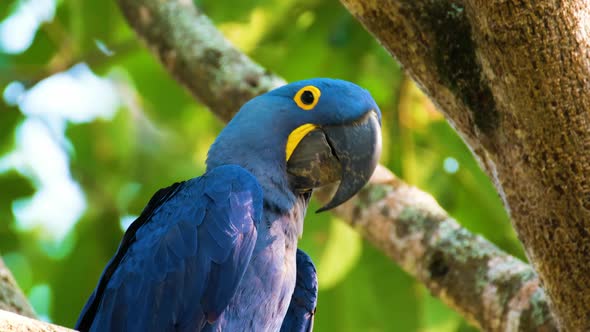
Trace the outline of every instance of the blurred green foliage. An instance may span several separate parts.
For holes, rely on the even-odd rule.
[[[59,0],[55,18],[41,27],[32,45],[26,52],[16,55],[0,54],[0,92],[10,82],[17,80],[30,87],[47,77],[80,62],[87,62],[96,74],[114,79],[126,101],[113,119],[68,125],[66,134],[72,144],[68,150],[72,175],[85,192],[88,207],[83,216],[64,240],[69,243],[60,259],[48,254],[39,232],[19,230],[12,212],[12,201],[34,194],[35,186],[23,174],[12,170],[0,174],[0,252],[40,315],[58,324],[72,326],[105,265],[116,249],[122,235],[120,220],[123,216],[139,214],[155,190],[176,181],[200,175],[203,171],[206,151],[223,125],[173,80],[130,30],[113,1],[86,0]],[[382,162],[403,179],[433,194],[443,207],[463,225],[472,231],[481,234],[512,254],[524,257],[497,194],[462,141],[377,42],[335,1],[305,0],[261,0],[246,2],[204,0],[196,2],[237,46],[264,66],[290,81],[313,77],[337,77],[358,83],[371,91],[383,111],[385,143]],[[300,247],[309,252],[318,267],[320,282],[319,303],[315,331],[473,331],[460,316],[430,296],[424,288],[348,227],[328,214],[309,213]],[[8,153],[15,145],[15,128],[26,118],[17,107],[0,102],[0,154]],[[9,16],[17,0],[0,1],[0,20]]]

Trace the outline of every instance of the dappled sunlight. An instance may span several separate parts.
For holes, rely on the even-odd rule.
[[[443,167],[446,172],[450,174],[452,174],[456,173],[459,169],[460,165],[458,161],[454,158],[452,157],[448,157],[444,159],[443,163]]]
[[[56,133],[52,133],[40,119],[32,118],[25,120],[17,130],[15,150],[0,160],[3,169],[13,168],[30,179],[38,191],[32,197],[14,201],[12,207],[18,226],[21,230],[30,230],[41,228],[40,237],[57,242],[61,241],[85,210],[86,206],[84,195],[78,184],[73,181],[69,172],[68,157],[64,149],[54,137]],[[57,139],[64,140],[63,136]]]
[[[225,24],[220,26],[220,29],[228,39],[238,47],[245,52],[251,51],[256,45],[266,30],[269,17],[272,14],[260,8],[252,11],[249,22],[241,23],[234,22]]]
[[[362,253],[362,239],[360,234],[342,221],[336,218],[332,218],[330,222],[330,228],[325,249],[317,264],[318,276],[319,282],[318,282],[320,290],[326,290],[334,287],[346,277],[359,261]]]
[[[3,98],[6,104],[12,106],[17,106],[20,98],[24,95],[26,89],[23,83],[17,81],[13,81],[6,86],[3,93]]]
[[[85,195],[81,187],[71,176],[69,167],[69,155],[72,151],[70,142],[65,133],[67,123],[82,123],[92,121],[98,118],[111,119],[119,107],[119,99],[114,86],[109,80],[95,76],[85,64],[79,64],[65,72],[56,74],[41,81],[26,92],[18,83],[12,83],[5,89],[4,96],[8,104],[17,104],[26,118],[15,131],[15,149],[0,158],[0,172],[5,172],[13,168],[29,179],[37,190],[32,197],[19,199],[13,202],[12,209],[18,228],[25,231],[38,230],[36,234],[41,239],[55,244],[60,243],[83,214],[87,206]]]
[[[31,288],[27,295],[27,296],[37,315],[39,320],[50,322],[52,322],[49,315],[51,310],[53,293],[49,284],[37,284]]]
[[[137,215],[123,215],[125,216],[121,216],[119,224],[122,231],[126,231],[127,229],[138,217]]]
[[[111,80],[96,76],[86,64],[77,64],[65,72],[56,74],[40,82],[24,94],[19,102],[19,106],[22,112],[28,116],[37,115],[47,118],[58,118],[74,123],[82,123],[92,121],[98,118],[105,119],[111,119],[117,111],[120,104],[120,99],[115,86]]]
[[[41,24],[51,21],[55,14],[57,4],[55,0],[19,0],[16,9],[13,13],[0,23],[0,53],[18,54],[24,52],[30,47]]]
[[[232,21],[223,23],[218,26],[219,30],[237,47],[245,53],[249,53],[255,49],[263,38],[267,36],[268,31],[272,29],[275,24],[287,24],[294,25],[299,29],[305,29],[313,22],[314,16],[312,12],[304,12],[296,22],[284,22],[280,21],[282,12],[291,10],[291,6],[294,0],[286,0],[274,4],[270,9],[269,6],[260,6],[251,10],[248,21]]]

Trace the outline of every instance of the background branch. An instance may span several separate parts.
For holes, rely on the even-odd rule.
[[[25,295],[22,292],[18,286],[11,273],[5,265],[2,259],[0,257],[0,310],[5,310],[17,313],[21,315],[33,318],[35,314]]]
[[[5,332],[21,332],[25,331],[32,332],[73,332],[74,330],[59,326],[43,322],[36,320],[10,312],[2,310],[0,310],[0,331]]]
[[[120,7],[127,19],[138,33],[147,43],[152,52],[156,54],[168,71],[198,99],[211,108],[220,119],[227,123],[244,102],[257,95],[284,84],[284,80],[261,67],[231,45],[215,27],[206,16],[195,8],[191,1],[171,1],[163,3],[159,1],[118,1]]]
[[[498,249],[495,245],[463,228],[442,209],[431,195],[405,183],[381,166],[374,175],[370,185],[364,188],[355,199],[337,208],[336,214],[355,228],[368,240],[396,262],[407,272],[422,282],[436,296],[460,313],[473,324],[486,331],[552,331],[556,330],[547,305],[545,295],[534,272],[530,266]]]
[[[534,273],[529,266],[504,253],[488,242],[464,230],[442,210],[430,195],[409,186],[398,179],[390,177],[385,184],[372,186],[336,212],[344,219],[358,229],[366,238],[401,265],[407,272],[417,277],[436,295],[463,314],[475,324],[485,329],[498,331],[519,330],[555,329],[546,304],[544,294]],[[118,0],[119,5],[131,25],[170,72],[221,119],[227,122],[245,101],[285,82],[281,79],[265,70],[234,48],[215,28],[208,18],[189,1],[175,0],[164,2],[153,0],[142,1]]]

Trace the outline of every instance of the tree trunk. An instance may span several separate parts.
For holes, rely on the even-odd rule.
[[[407,0],[340,0],[407,70],[433,100],[470,147],[495,184],[513,220],[513,224],[548,295],[553,313],[562,329],[568,331],[590,331],[590,163],[589,106],[590,38],[589,33],[590,5],[589,1],[525,0]]]

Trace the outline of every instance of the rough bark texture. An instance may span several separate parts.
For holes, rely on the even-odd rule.
[[[488,242],[463,229],[443,211],[429,195],[406,185],[398,179],[389,178],[385,185],[370,188],[338,211],[345,220],[356,227],[364,236],[396,261],[409,273],[419,278],[435,294],[462,313],[476,325],[492,331],[542,330],[551,331],[556,329],[549,314],[543,291],[530,267],[502,252]],[[230,45],[203,14],[193,6],[191,1],[175,0],[164,1],[154,0],[118,0],[119,5],[131,25],[174,76],[221,118],[227,121],[248,99],[285,81],[262,69]],[[219,93],[216,89],[222,88],[233,93]],[[205,53],[216,56],[202,60]],[[184,70],[193,70],[191,75],[184,74]],[[253,85],[247,82],[260,82]]]
[[[0,310],[0,331],[5,332],[73,332],[74,330],[59,326],[39,321],[23,316],[15,314],[16,313]]]
[[[5,265],[0,257],[0,310],[5,310],[14,312],[24,316],[35,317],[35,314],[27,299],[18,286],[11,273]],[[0,326],[0,331],[4,331]]]
[[[511,215],[516,230],[547,292],[553,313],[562,329],[566,331],[590,331],[590,133],[590,93],[590,38],[588,24],[590,17],[590,2],[580,0],[561,1],[557,0],[340,0],[406,69],[445,114],[479,159],[482,166],[493,180]]]

